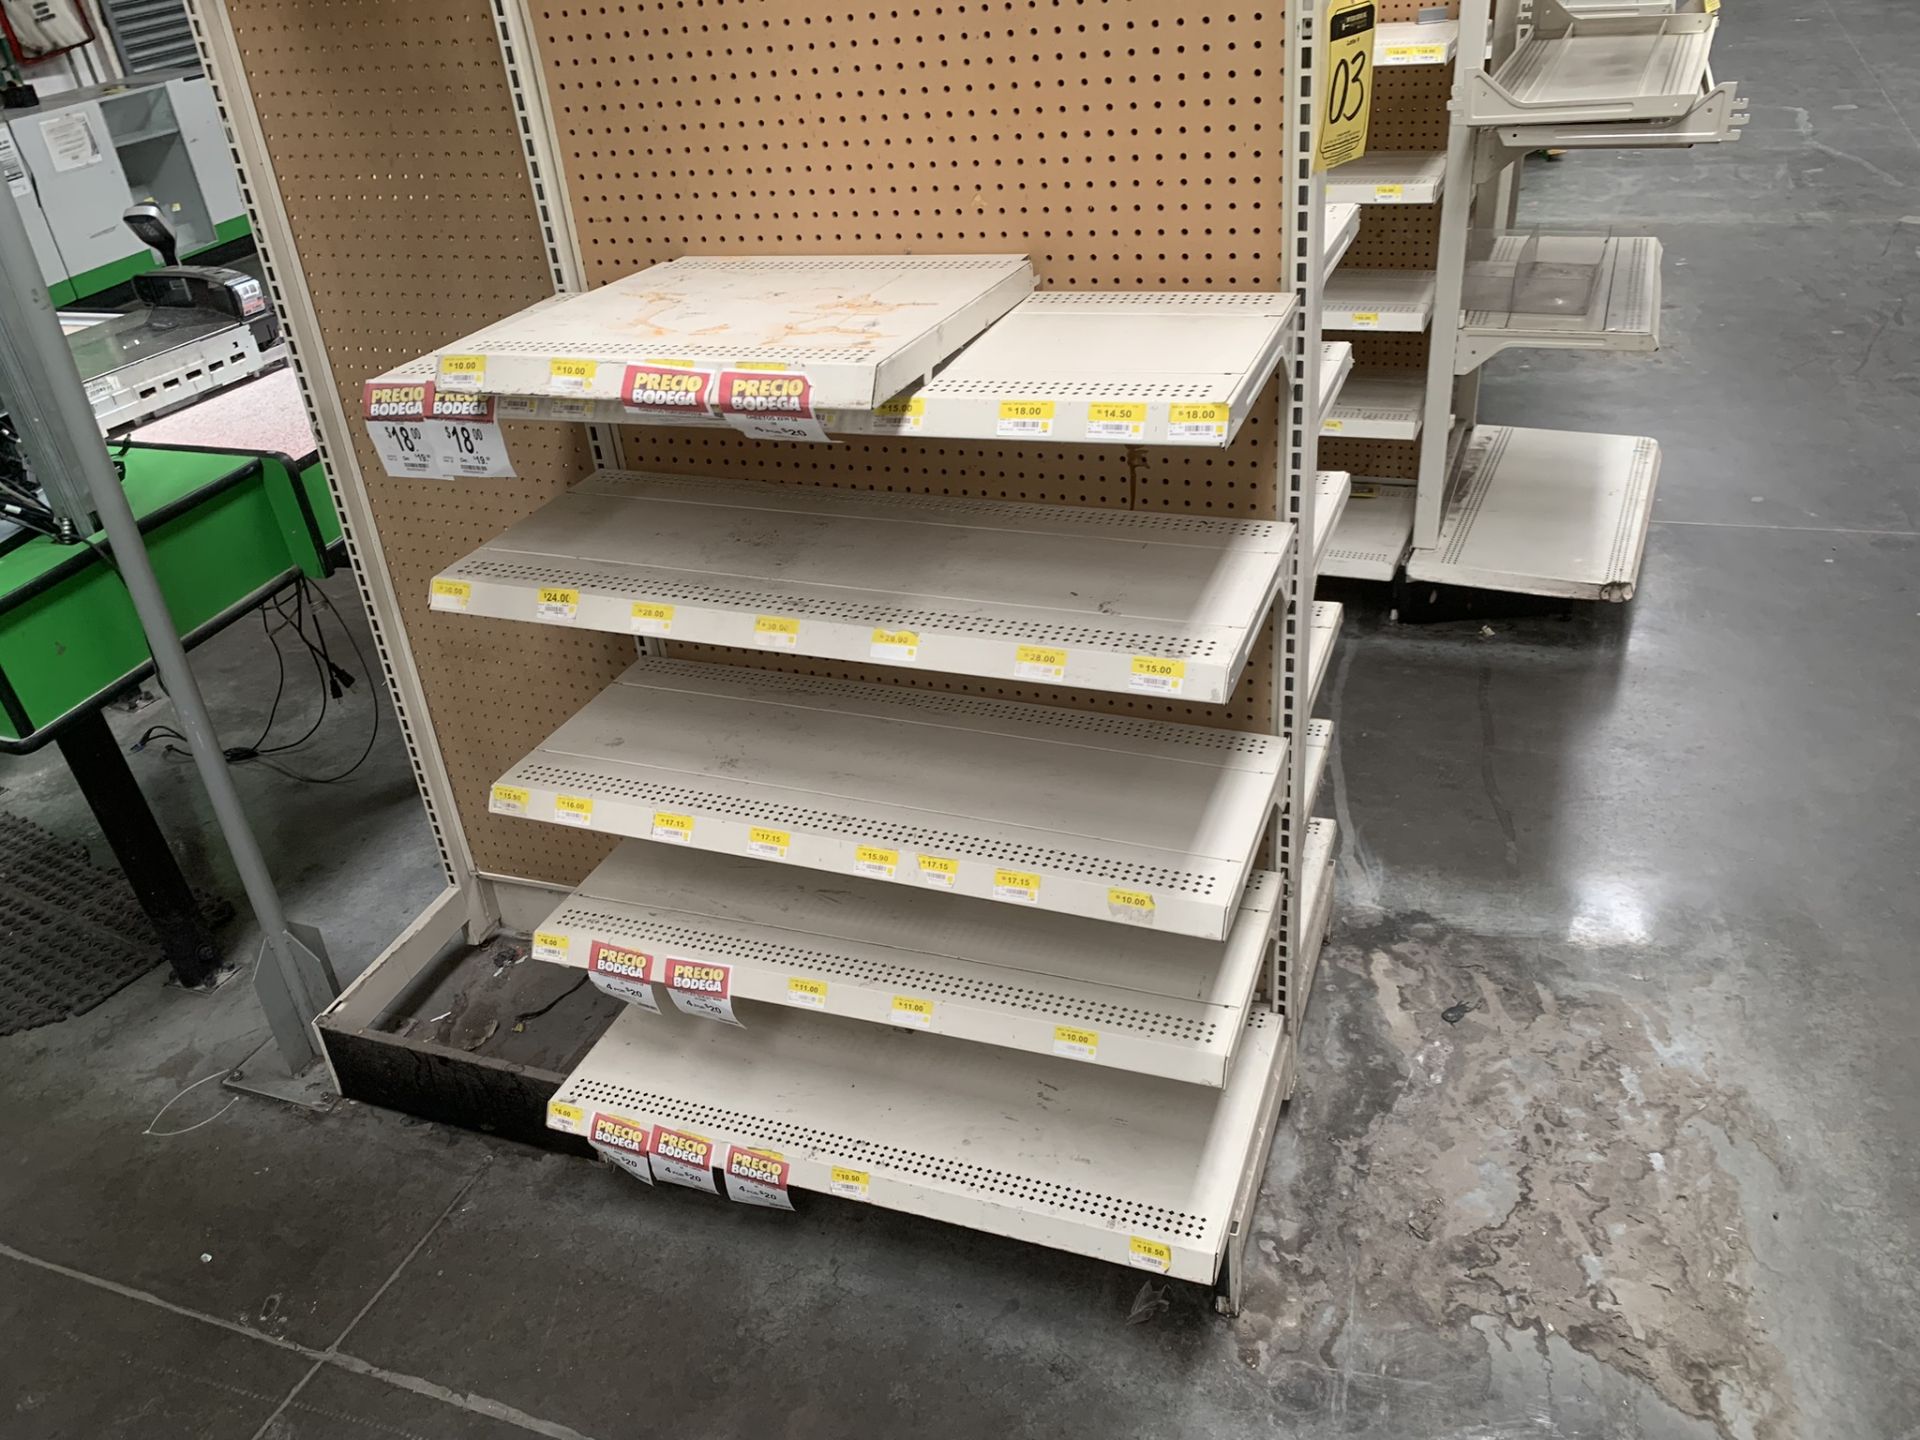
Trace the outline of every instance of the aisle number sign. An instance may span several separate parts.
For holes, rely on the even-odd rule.
[[[1318,132],[1314,154],[1314,171],[1326,171],[1366,154],[1373,89],[1372,55],[1375,8],[1374,0],[1325,0],[1326,45]]]

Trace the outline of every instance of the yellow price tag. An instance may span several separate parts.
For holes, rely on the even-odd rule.
[[[1344,419],[1330,417],[1323,420],[1321,428],[1323,433],[1331,433],[1338,434],[1344,430]]]
[[[1096,1060],[1099,1041],[1099,1031],[1081,1027],[1060,1025],[1054,1028],[1053,1052],[1058,1056],[1088,1061]]]
[[[920,638],[916,631],[905,629],[895,630],[877,628],[872,631],[870,642],[870,658],[891,663],[913,663],[917,661]]]
[[[1068,656],[1067,650],[1063,648],[1023,645],[1016,647],[1015,671],[1018,678],[1058,681],[1063,678]]]
[[[868,1198],[870,1186],[870,1172],[846,1167],[835,1166],[830,1169],[829,1193],[846,1198],[864,1200]]]
[[[1088,440],[1128,440],[1137,439],[1143,436],[1147,410],[1145,403],[1129,402],[1091,402],[1088,406],[1086,433]]]
[[[1115,918],[1139,924],[1152,924],[1156,915],[1156,901],[1150,892],[1111,887],[1108,892],[1109,914]]]
[[[549,363],[550,388],[553,392],[561,394],[583,395],[589,391],[597,372],[597,363],[590,360],[567,358],[554,358]]]
[[[670,634],[675,611],[675,606],[648,602],[633,602],[630,611],[631,628],[637,633],[664,636]]]
[[[536,931],[532,938],[532,954],[537,959],[563,961],[567,958],[570,948],[569,938],[564,932]]]
[[[797,618],[769,615],[756,616],[754,637],[756,645],[764,648],[793,649],[797,648],[801,622]]]
[[[1353,328],[1360,329],[1377,328],[1379,324],[1379,312],[1367,311],[1355,311],[1352,315],[1351,323]]]
[[[788,980],[788,1002],[806,1008],[826,1009],[828,991],[828,981],[796,976]]]
[[[591,827],[594,803],[590,797],[561,794],[554,799],[554,817],[557,822],[584,827]]]
[[[1373,89],[1372,60],[1375,0],[1325,0],[1325,32],[1328,37],[1322,62],[1324,68],[1313,167],[1316,172],[1328,170],[1366,154]]]
[[[898,862],[898,853],[895,849],[869,845],[860,845],[856,847],[854,867],[861,874],[889,880],[894,877]]]
[[[449,388],[477,390],[484,386],[486,363],[484,355],[459,355],[449,354],[441,356],[438,366],[438,384]]]
[[[1129,1265],[1135,1268],[1151,1269],[1164,1274],[1170,1272],[1173,1258],[1170,1245],[1136,1236],[1129,1238]]]
[[[1173,440],[1213,440],[1225,437],[1230,415],[1230,405],[1218,403],[1201,403],[1197,404],[1174,404],[1169,406],[1168,439]]]
[[[497,783],[491,788],[489,810],[495,813],[526,814],[531,796],[526,789]]]
[[[873,412],[878,428],[894,432],[912,431],[921,429],[924,423],[926,404],[924,397],[901,398],[895,397],[876,406]]]
[[[1405,190],[1402,184],[1393,183],[1391,184],[1379,184],[1374,187],[1374,200],[1379,201],[1398,201],[1404,198]]]
[[[900,994],[895,994],[891,1002],[891,1023],[914,1028],[929,1029],[933,1018],[935,1002],[930,999]]]
[[[791,843],[791,832],[763,827],[750,827],[748,841],[749,852],[762,858],[785,859]]]
[[[921,883],[927,887],[951,890],[956,887],[960,861],[953,858],[921,854],[916,857]]]
[[[430,609],[446,611],[464,611],[469,607],[472,591],[471,582],[445,578],[435,578],[430,585]]]
[[[539,587],[536,597],[536,617],[543,619],[562,619],[571,620],[577,613],[580,596],[577,589],[554,587]]]
[[[690,844],[694,833],[694,818],[690,815],[667,812],[655,812],[651,820],[650,835],[652,839],[669,843]]]
[[[995,869],[993,891],[995,898],[1027,904],[1037,904],[1041,878],[1039,874],[1030,872],[1020,872],[1008,869]]]
[[[1008,400],[999,403],[996,436],[1003,438],[1030,438],[1050,436],[1054,430],[1055,402],[1036,400]]]
[[[567,1133],[579,1133],[585,1118],[583,1107],[556,1100],[549,1100],[546,1111],[548,1127]]]
[[[1130,662],[1129,689],[1136,692],[1177,697],[1183,691],[1185,675],[1185,662],[1175,659],[1146,656],[1134,656]]]

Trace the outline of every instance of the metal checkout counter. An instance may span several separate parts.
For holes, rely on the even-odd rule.
[[[130,212],[136,233],[160,250],[167,267],[135,279],[139,307],[126,313],[62,315],[72,349],[182,639],[191,649],[304,576],[319,580],[332,572],[342,552],[342,535],[298,389],[259,281],[237,271],[175,266],[165,230]],[[0,515],[13,517],[0,537],[0,753],[27,754],[50,742],[58,745],[183,985],[205,985],[219,969],[219,948],[101,710],[115,695],[151,676],[154,665],[127,590],[111,565],[103,536],[52,535],[31,498],[31,480],[14,473],[0,489]]]

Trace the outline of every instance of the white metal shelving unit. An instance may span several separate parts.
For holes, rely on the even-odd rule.
[[[1429,345],[1416,396],[1403,378],[1358,367],[1327,416],[1326,435],[1418,444],[1417,478],[1371,486],[1359,479],[1326,555],[1327,573],[1353,578],[1416,580],[1583,599],[1624,601],[1635,589],[1658,467],[1657,446],[1635,438],[1476,425],[1486,362],[1516,347],[1635,355],[1660,345],[1660,246],[1656,238],[1515,230],[1519,165],[1529,151],[1671,147],[1736,140],[1746,114],[1735,85],[1713,80],[1710,51],[1720,16],[1706,0],[1494,0],[1462,8],[1456,43],[1445,50],[1453,80],[1445,154],[1368,157],[1337,172],[1330,195],[1371,205],[1433,203],[1437,264],[1433,273],[1341,269],[1328,286],[1327,329],[1425,330]],[[1390,287],[1420,284],[1414,312],[1389,312]]]
[[[1419,205],[1435,203],[1443,191],[1446,174],[1445,153],[1412,151],[1384,151],[1370,153],[1330,171],[1327,190],[1332,201],[1360,205]]]
[[[539,429],[538,478],[496,474],[451,503],[402,474],[386,513],[370,503],[332,356],[359,358],[378,311],[335,324],[312,304],[248,71],[269,62],[220,7],[194,3],[213,70],[238,88],[232,127],[244,161],[274,189],[256,201],[256,229],[291,262],[290,321],[352,534],[369,546],[373,609],[451,885],[320,1023],[357,1039],[402,1010],[426,974],[495,934],[529,932],[542,963],[582,967],[626,1006],[551,1096],[545,1126],[590,1139],[596,1114],[691,1135],[700,1189],[735,1146],[761,1150],[788,1186],[909,1211],[1218,1287],[1221,1308],[1236,1310],[1273,1129],[1296,1080],[1296,1037],[1332,910],[1335,826],[1312,818],[1334,737],[1310,712],[1328,675],[1341,607],[1311,598],[1349,483],[1316,467],[1317,425],[1352,365],[1352,346],[1319,336],[1329,232],[1349,244],[1359,213],[1331,205],[1311,165],[1324,46],[1317,5],[1286,14],[1284,174],[1232,178],[1281,214],[1281,292],[1041,290],[1022,255],[686,256],[594,290],[568,163],[581,153],[533,37],[578,41],[562,17],[507,0],[494,7],[534,219],[558,295],[421,355],[375,383],[492,398],[495,416],[589,423],[593,465],[574,435]],[[1258,519],[1175,510],[1158,447],[1234,447],[1184,464],[1238,466]],[[938,497],[950,439],[999,443],[1000,473],[956,482],[974,496],[1021,496],[1024,466],[1084,506]],[[713,397],[763,393],[798,398],[817,434],[755,431]],[[827,485],[626,471],[619,456],[639,436],[731,472]],[[398,264],[457,222],[435,191],[381,232]],[[381,527],[412,536],[391,558],[431,580],[401,614]],[[445,532],[481,513],[499,534],[449,567]],[[453,634],[430,693],[407,647]],[[846,242],[908,249],[917,217]],[[630,1172],[674,1179],[666,1150],[640,1151]],[[501,172],[482,155],[459,183],[492,194]],[[661,436],[636,427],[719,425],[744,436]],[[719,251],[735,241],[687,214],[672,221]],[[864,680],[795,672],[814,660],[857,663]],[[485,869],[472,834],[530,869]],[[1063,237],[1056,219],[1008,242],[1012,251]],[[494,227],[483,238],[524,263],[523,240]],[[1196,252],[1192,285],[1233,284]],[[1083,445],[1082,455],[1034,461],[1034,444]],[[453,736],[450,709],[500,728]],[[675,251],[639,234],[612,240],[648,255]],[[886,436],[885,444],[821,445],[824,435]],[[536,878],[589,854],[559,888]],[[490,292],[524,305],[524,274]],[[1232,726],[1184,722],[1215,703]]]
[[[1341,267],[1328,282],[1323,297],[1323,327],[1330,331],[1370,331],[1420,333],[1428,328],[1434,315],[1435,275],[1429,270]]]
[[[1232,694],[1265,616],[1289,579],[1294,537],[1287,523],[811,488],[746,481],[602,471],[436,576],[430,586],[433,608],[468,614],[840,660],[1220,703]]]

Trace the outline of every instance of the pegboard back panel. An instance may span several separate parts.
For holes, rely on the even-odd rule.
[[[1451,66],[1426,65],[1382,68],[1375,71],[1376,89],[1369,129],[1368,146],[1370,151],[1445,151],[1448,137],[1448,103],[1452,87]]]
[[[483,0],[354,0],[225,0],[243,59],[250,91],[317,313],[320,343],[347,415],[359,415],[361,381],[551,293],[552,287],[490,9]],[[378,533],[351,537],[358,550],[379,548],[400,597],[401,621],[476,866],[570,885],[604,854],[604,841],[487,814],[489,783],[629,663],[632,647],[612,637],[570,634],[430,613],[425,602],[432,574],[559,493],[588,467],[583,430],[549,424],[508,427],[519,479],[467,483],[388,479],[356,422],[356,454]],[[360,484],[336,464],[335,484]]]
[[[1212,12],[1162,0],[1092,6],[1067,0],[845,8],[787,0],[713,0],[694,19],[681,0],[617,0],[537,11],[533,25],[588,283],[603,283],[686,253],[1017,253],[1029,256],[1044,288],[1287,290],[1283,188],[1285,11],[1280,3]],[[1273,518],[1282,510],[1273,388],[1229,451],[977,444],[854,437],[833,446],[774,445],[715,432],[636,428],[621,431],[629,467],[819,485],[1088,506],[1175,508]],[[1275,728],[1268,646],[1261,647],[1237,698],[1225,707],[1199,707],[1002,685],[959,677],[801,662],[783,668],[1190,720],[1261,730]],[[782,668],[758,655],[675,646],[675,653]]]
[[[1344,471],[1354,476],[1397,478],[1413,481],[1418,479],[1419,442],[1324,437],[1320,442],[1319,463],[1322,469]]]

